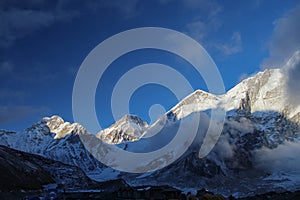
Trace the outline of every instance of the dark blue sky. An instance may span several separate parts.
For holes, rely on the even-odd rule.
[[[27,127],[37,121],[42,117],[56,114],[61,116],[67,121],[73,122],[72,111],[72,90],[77,71],[84,59],[93,48],[110,36],[126,30],[141,27],[163,27],[173,29],[184,33],[193,38],[203,45],[215,62],[223,78],[226,90],[230,89],[244,78],[265,68],[281,66],[291,53],[299,48],[299,38],[300,32],[299,25],[299,1],[265,1],[261,0],[245,1],[235,1],[173,0],[155,0],[151,1],[135,0],[122,0],[102,1],[90,0],[84,1],[58,0],[54,1],[38,0],[19,1],[11,0],[1,0],[0,6],[0,129],[19,130]],[[150,49],[131,52],[121,57],[112,64],[103,77],[104,87],[98,87],[96,98],[96,109],[101,126],[105,127],[111,124],[114,120],[110,111],[110,96],[114,85],[121,75],[136,65],[152,62],[162,63],[174,67],[189,79],[194,89],[207,89],[200,75],[194,72],[190,65],[179,57],[163,51]],[[166,111],[176,104],[178,100],[168,89],[158,85],[146,85],[135,92],[130,101],[130,112],[149,122],[148,109],[154,104],[158,103],[164,105]],[[281,50],[284,43],[284,51]]]

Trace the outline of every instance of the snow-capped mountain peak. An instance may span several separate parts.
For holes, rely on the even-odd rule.
[[[55,135],[54,139],[58,139],[63,138],[68,134],[85,134],[86,132],[86,131],[80,124],[76,123],[71,124],[70,122],[64,122],[64,120],[60,117],[56,115],[55,115],[51,117],[46,117],[42,119],[41,123],[45,123],[45,124],[49,129],[51,133],[55,133]]]
[[[99,132],[96,136],[106,142],[112,144],[116,144],[128,141],[134,141],[140,139],[140,138],[145,130],[147,129],[148,125],[147,123],[142,120],[138,117],[133,115],[129,115],[127,114],[112,125],[109,127]]]
[[[249,105],[251,108],[251,112],[272,110],[275,111],[282,112],[287,100],[285,92],[285,78],[283,73],[281,69],[271,69],[260,72],[253,76],[246,79],[227,92],[224,99],[225,101],[225,106],[226,110],[231,110],[240,108],[241,99],[250,99]]]
[[[196,90],[196,91],[192,93],[186,97],[170,110],[169,113],[172,113],[176,115],[176,119],[181,119],[185,117],[194,112],[204,111],[207,110],[215,108],[218,106],[220,99],[218,96],[204,91],[202,90]]]
[[[197,90],[185,98],[170,110],[169,114],[176,115],[176,119],[181,119],[194,112],[201,112],[213,109],[219,108],[223,109],[227,112],[234,111],[239,111],[250,114],[253,113],[273,111],[281,113],[290,119],[295,118],[296,122],[300,122],[299,117],[295,117],[300,113],[300,106],[291,108],[286,91],[286,80],[285,75],[282,69],[268,69],[244,80],[226,93],[222,95],[214,95],[201,90]]]

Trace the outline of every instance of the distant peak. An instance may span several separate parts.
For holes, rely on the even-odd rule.
[[[124,115],[121,119],[117,120],[117,123],[128,122],[134,122],[132,123],[147,125],[147,123],[142,120],[142,119],[137,116],[128,114]]]
[[[126,114],[120,119],[125,119],[128,120],[136,117],[138,116],[127,114]]]
[[[259,78],[265,76],[271,76],[275,74],[282,74],[283,72],[284,71],[280,68],[274,68],[272,69],[266,69],[263,71],[261,71],[250,76],[242,81],[243,82],[247,82],[248,80]]]
[[[50,122],[61,123],[59,124],[64,123],[64,121],[61,117],[57,115],[54,115],[50,117],[45,117],[41,120],[47,123]]]
[[[197,96],[203,95],[216,96],[215,94],[209,92],[199,89],[196,90],[192,93],[190,94],[193,95],[199,95]]]
[[[261,74],[268,74],[270,76],[274,74],[279,74],[283,73],[283,69],[279,68],[274,68],[272,69],[265,69],[264,71],[260,72],[259,72],[255,75],[258,76]]]
[[[47,125],[49,128],[51,132],[55,132],[55,130],[61,126],[61,125],[65,123],[63,119],[60,116],[54,115],[50,117],[44,117],[41,122]]]
[[[125,114],[121,119],[131,119],[140,118],[138,116],[129,114]]]
[[[122,117],[122,118],[118,120],[113,124],[109,127],[101,131],[97,134],[97,137],[103,140],[108,143],[112,144],[116,144],[128,141],[134,141],[139,139],[148,126],[149,125],[140,118],[136,116],[128,114],[127,114]]]
[[[76,123],[65,122],[61,117],[57,115],[54,115],[50,117],[44,117],[41,121],[40,123],[46,125],[44,126],[48,127],[51,133],[55,133],[55,139],[64,138],[66,135],[71,134],[85,134],[86,132],[86,131],[80,124]]]

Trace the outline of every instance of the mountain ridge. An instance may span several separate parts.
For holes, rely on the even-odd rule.
[[[268,190],[265,178],[275,176],[277,172],[273,172],[268,169],[258,170],[256,166],[256,154],[264,149],[275,149],[289,142],[297,142],[300,137],[299,125],[300,119],[300,112],[299,105],[293,106],[288,103],[288,98],[285,93],[285,82],[282,70],[276,69],[263,71],[243,81],[223,95],[214,95],[204,91],[198,90],[187,96],[153,124],[149,125],[136,116],[125,116],[97,135],[97,139],[113,144],[124,144],[129,151],[135,151],[135,144],[146,141],[145,132],[161,126],[166,126],[166,129],[162,129],[162,134],[176,129],[171,128],[181,123],[192,122],[193,113],[201,113],[201,123],[193,145],[175,162],[163,169],[144,175],[140,178],[136,175],[119,172],[105,166],[93,157],[85,148],[81,140],[80,135],[90,135],[80,124],[64,122],[59,116],[47,118],[27,129],[18,133],[10,133],[3,131],[0,135],[1,140],[0,144],[60,161],[69,164],[77,166],[84,170],[89,176],[96,180],[108,180],[116,178],[123,178],[132,185],[137,185],[145,183],[160,184],[169,184],[180,188],[189,187],[199,187],[214,188],[222,186],[222,194],[237,192],[248,194],[256,184],[260,185],[261,190]],[[210,120],[210,111],[218,107],[226,110],[226,117],[222,134],[212,152],[205,158],[199,159],[195,154],[201,145],[201,140],[205,134]],[[292,182],[294,186],[289,185],[288,181],[291,177],[280,179],[287,187],[300,188],[300,182]],[[251,184],[239,186],[232,181],[239,178],[249,180]],[[161,144],[168,142],[169,138],[160,139]],[[279,187],[278,182],[274,181],[273,186]],[[253,178],[247,176],[247,173],[254,174]],[[174,178],[180,178],[183,180],[178,182]],[[97,140],[93,140],[93,145],[97,143]]]

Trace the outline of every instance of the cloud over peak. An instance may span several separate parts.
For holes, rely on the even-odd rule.
[[[284,67],[285,72],[287,77],[287,91],[291,101],[294,104],[300,104],[300,78],[300,49],[297,51],[296,51],[286,64]]]
[[[275,25],[274,30],[269,43],[269,57],[264,60],[261,67],[264,69],[267,68],[278,68],[283,66],[287,61],[294,53],[296,51],[300,49],[300,11],[300,4],[297,7],[291,10],[285,15],[282,18],[278,19],[274,22]]]
[[[227,55],[231,55],[236,54],[242,51],[242,40],[240,32],[234,32],[232,36],[228,42],[227,43],[219,44],[217,45],[217,49],[219,49],[223,54]]]

